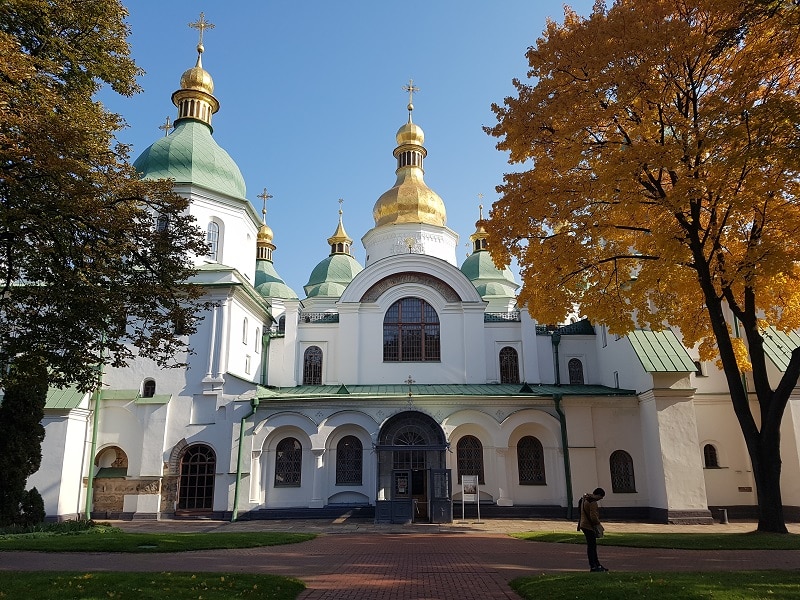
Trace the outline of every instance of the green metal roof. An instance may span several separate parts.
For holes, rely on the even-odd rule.
[[[47,394],[45,409],[73,409],[78,407],[87,394],[79,391],[74,388],[59,389],[57,388],[49,388]]]
[[[316,265],[311,274],[307,283],[304,287],[307,297],[341,297],[343,292],[353,279],[364,268],[349,254],[332,254]]]
[[[628,334],[628,338],[637,356],[647,372],[696,372],[696,367],[692,359],[673,331],[667,329],[662,331],[636,330]]]
[[[519,286],[514,279],[513,273],[507,268],[501,270],[496,267],[488,251],[482,250],[472,253],[463,263],[460,270],[471,281],[482,297],[493,297],[512,298],[516,296],[516,290]]]
[[[202,122],[187,119],[179,121],[173,132],[157,141],[144,151],[136,160],[133,166],[147,179],[173,179],[177,183],[189,183],[244,200],[246,193],[245,182],[237,165],[224,149],[220,147],[212,137],[210,127]]]
[[[297,299],[297,295],[283,280],[276,271],[272,261],[261,259],[256,261],[255,283],[254,286],[257,292],[263,297],[268,298]]]
[[[768,357],[781,372],[785,371],[791,358],[791,352],[796,348],[800,347],[800,336],[796,331],[783,332],[770,325],[762,334],[764,341],[764,350]]]
[[[625,396],[636,395],[634,390],[620,389],[597,385],[546,385],[521,383],[523,384],[416,384],[409,386],[404,384],[390,385],[322,385],[318,386],[306,385],[291,387],[270,388],[258,387],[258,397],[265,400],[286,398],[337,397],[347,396],[354,397],[407,397],[410,390],[413,397],[450,396],[469,396],[492,397],[502,396],[539,397],[586,395],[597,396]]]

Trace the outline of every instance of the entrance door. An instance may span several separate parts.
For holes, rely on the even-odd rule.
[[[412,495],[414,507],[413,522],[429,522],[429,503],[427,485],[427,470],[417,469],[412,471],[412,476],[411,480],[412,488]]]

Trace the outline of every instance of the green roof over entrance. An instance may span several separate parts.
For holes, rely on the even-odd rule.
[[[258,387],[258,397],[264,400],[290,398],[340,397],[407,397],[410,391],[413,397],[457,396],[504,397],[514,396],[523,397],[551,397],[556,395],[567,396],[627,396],[636,395],[634,390],[620,389],[597,385],[535,385],[523,383],[516,384],[415,384],[410,386],[402,384],[392,385],[328,385],[313,386],[309,385],[290,387],[272,388]]]

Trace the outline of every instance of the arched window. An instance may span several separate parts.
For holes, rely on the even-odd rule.
[[[520,485],[546,485],[546,477],[543,446],[537,438],[532,436],[524,436],[519,441],[517,445],[517,456],[519,479]]]
[[[634,468],[632,457],[625,450],[616,450],[611,455],[609,460],[612,485],[612,491],[615,493],[636,493],[635,487]]]
[[[501,349],[499,354],[500,374],[500,383],[516,384],[519,383],[519,362],[517,350],[508,346]]]
[[[714,445],[710,444],[705,444],[703,450],[704,460],[704,464],[705,468],[719,468],[719,462],[717,450]]]
[[[261,330],[260,328],[256,328],[255,333],[254,346],[254,350],[256,354],[260,354],[262,340],[261,339]]]
[[[156,222],[156,231],[159,233],[163,233],[167,231],[169,226],[169,218],[163,215],[158,215]]]
[[[579,385],[584,384],[584,379],[583,366],[581,360],[577,358],[573,358],[568,361],[569,381],[571,385]]]
[[[388,362],[405,362],[440,361],[440,328],[438,315],[431,305],[419,298],[409,297],[397,301],[388,310],[384,318],[383,333],[383,361]]]
[[[148,379],[143,382],[142,391],[142,397],[147,398],[151,398],[155,395],[156,389],[156,383],[154,379]]]
[[[321,349],[316,346],[310,346],[304,351],[303,366],[303,385],[322,385],[322,372],[323,354]]]
[[[220,228],[218,223],[212,221],[208,223],[207,232],[207,237],[206,242],[208,246],[208,258],[213,261],[217,261],[219,254],[219,241]]]
[[[286,319],[285,315],[281,315],[278,320],[278,330],[281,334],[285,332],[285,327]]]
[[[248,342],[248,331],[249,323],[248,325],[248,320],[246,317],[243,319],[242,338],[242,343],[246,345]]]
[[[301,482],[302,454],[302,445],[294,438],[290,437],[282,440],[278,443],[276,450],[275,472],[274,487],[299,487]]]
[[[356,436],[348,435],[341,439],[337,445],[336,460],[336,485],[361,485],[362,481],[362,473],[363,447],[361,442]]]
[[[215,466],[216,462],[214,452],[210,447],[201,444],[187,447],[181,459],[177,510],[208,511],[213,508],[213,501]]]
[[[483,449],[481,442],[477,437],[471,435],[467,435],[459,439],[457,446],[457,481],[461,483],[463,475],[477,475],[479,484],[485,484],[484,476]]]

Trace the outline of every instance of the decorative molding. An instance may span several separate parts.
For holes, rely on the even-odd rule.
[[[361,297],[360,302],[377,302],[381,295],[390,289],[399,285],[408,283],[419,284],[430,288],[436,291],[448,302],[459,302],[461,299],[455,290],[449,285],[440,279],[428,274],[416,272],[404,272],[392,274],[382,279],[371,286]]]

